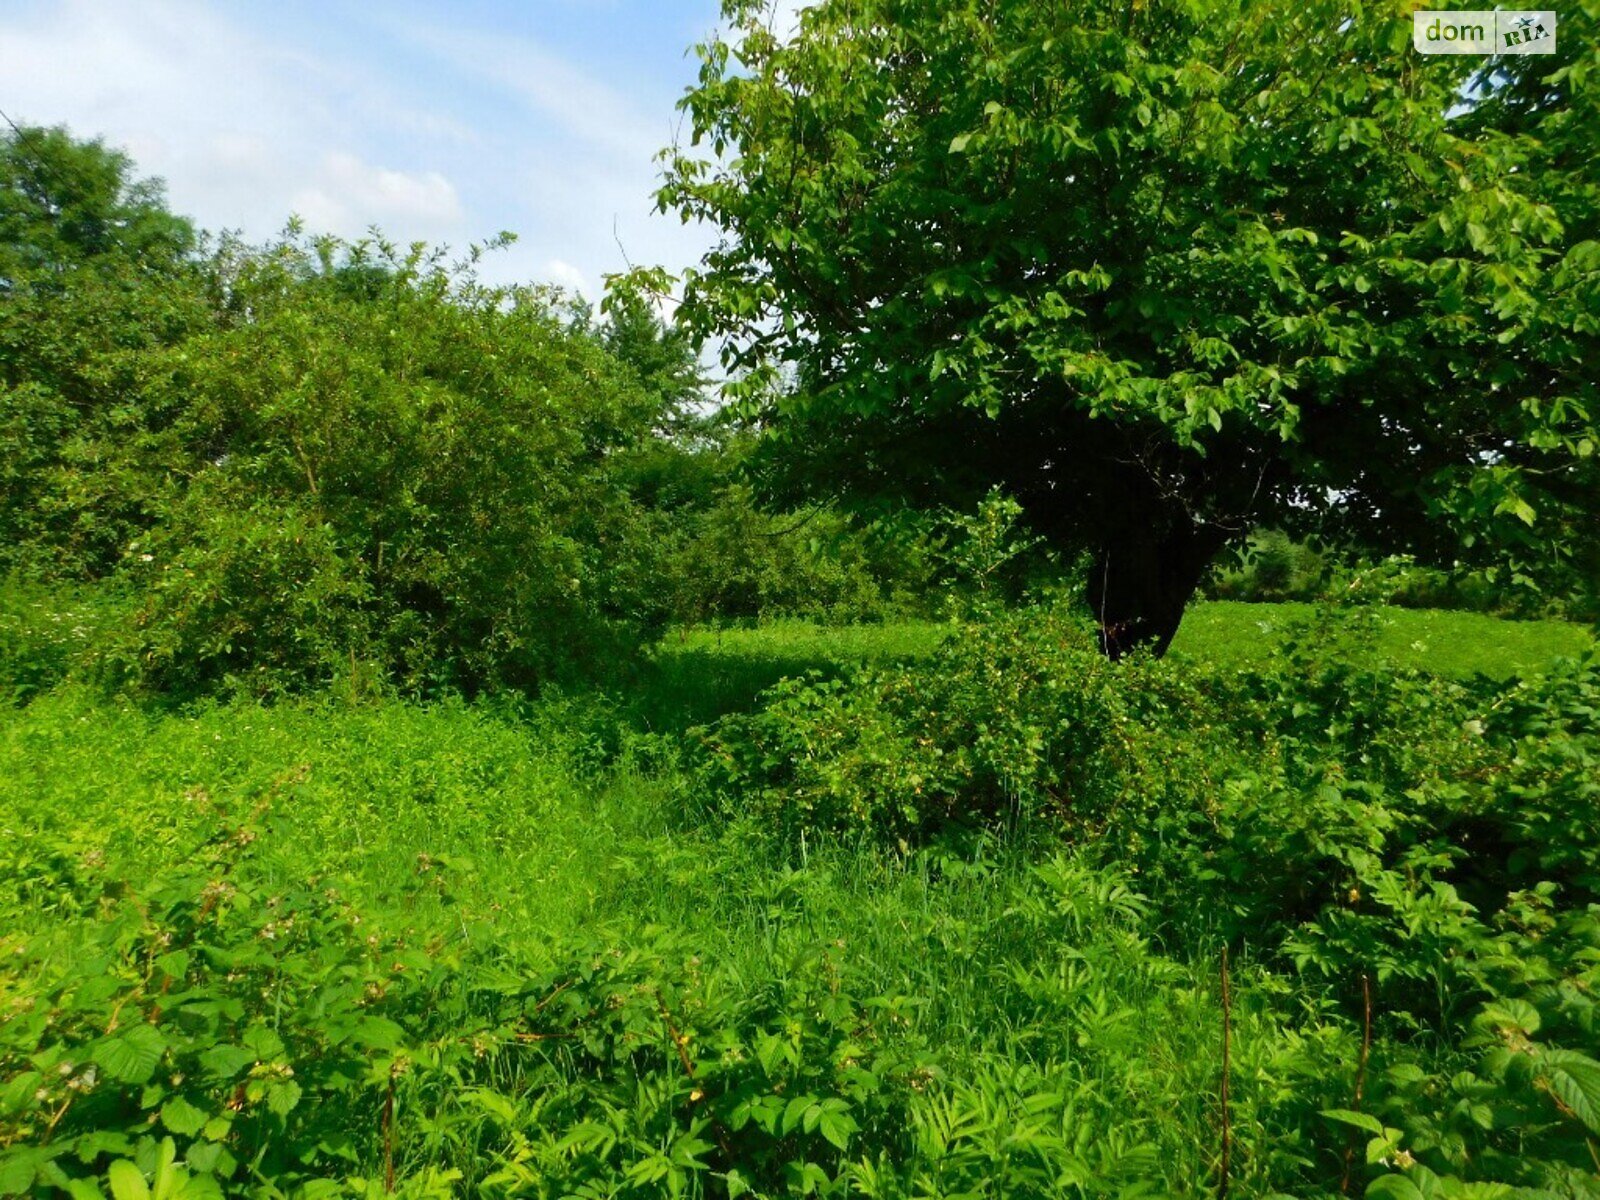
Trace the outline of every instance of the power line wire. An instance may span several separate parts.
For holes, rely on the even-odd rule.
[[[31,160],[36,169],[54,179],[57,184],[70,190],[71,184],[59,174],[36,147],[30,134],[18,125],[4,110],[0,110],[0,116],[11,129],[20,145],[32,151]],[[52,217],[59,217],[59,213],[51,210],[47,204],[46,209]]]

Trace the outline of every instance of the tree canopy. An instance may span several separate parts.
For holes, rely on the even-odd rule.
[[[972,499],[997,482],[1020,499],[1041,531],[1094,553],[1090,590],[1110,653],[1144,642],[1164,648],[1204,567],[1219,549],[1264,522],[1437,559],[1463,558],[1528,577],[1557,575],[1594,527],[1600,249],[1596,181],[1596,3],[1563,12],[1558,55],[1493,62],[1414,53],[1408,4],[1192,0],[927,4],[914,0],[827,0],[803,11],[793,37],[776,35],[760,3],[728,0],[731,37],[702,46],[700,80],[684,99],[694,143],[671,152],[659,202],[724,234],[685,283],[684,318],[700,337],[720,337],[737,392],[770,423],[779,486],[929,502]]]
[[[147,269],[169,268],[194,248],[196,237],[192,224],[168,210],[161,180],[136,177],[129,156],[97,140],[75,140],[65,128],[24,127],[9,128],[0,138],[0,285],[14,286],[19,278],[32,278],[45,271],[58,274],[102,258],[137,262]]]

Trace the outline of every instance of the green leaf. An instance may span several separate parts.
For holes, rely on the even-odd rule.
[[[971,133],[956,135],[949,144],[949,152],[953,154],[964,153],[972,137]]]
[[[357,1028],[356,1035],[357,1042],[366,1048],[381,1051],[393,1050],[402,1044],[406,1035],[404,1029],[396,1023],[386,1018],[378,1017],[367,1017],[362,1020]]]
[[[214,1170],[225,1148],[220,1142],[206,1141],[191,1144],[186,1151],[185,1156],[186,1164],[191,1170],[208,1173]]]
[[[119,1159],[111,1164],[109,1170],[109,1180],[114,1200],[150,1200],[151,1192],[142,1174],[134,1163]]]
[[[1331,1109],[1320,1111],[1323,1117],[1367,1131],[1375,1135],[1383,1135],[1383,1124],[1375,1117],[1366,1113],[1344,1109]]]
[[[465,1094],[466,1099],[476,1104],[494,1117],[508,1128],[515,1128],[517,1124],[517,1110],[514,1101],[494,1091],[487,1089],[475,1089]]]
[[[199,1061],[206,1071],[221,1079],[230,1079],[249,1066],[255,1061],[255,1056],[243,1048],[228,1044],[219,1044],[209,1048],[200,1054]]]
[[[161,1108],[161,1122],[170,1131],[181,1136],[189,1137],[199,1132],[206,1124],[207,1116],[203,1111],[180,1096],[175,1096],[167,1101]]]
[[[165,1049],[165,1042],[161,1034],[151,1025],[139,1024],[98,1044],[92,1055],[95,1062],[102,1067],[112,1080],[127,1083],[144,1083],[152,1077]]]
[[[80,1161],[87,1164],[93,1161],[102,1154],[110,1154],[130,1156],[135,1152],[132,1141],[123,1133],[104,1130],[98,1130],[82,1135],[74,1144],[74,1151]]]
[[[0,1196],[19,1195],[26,1193],[31,1189],[38,1167],[44,1156],[36,1147],[24,1147],[10,1150],[0,1158]]]
[[[1530,1037],[1540,1029],[1541,1019],[1537,1009],[1526,1001],[1518,999],[1504,999],[1486,1005],[1474,1022],[1497,1029],[1511,1029]]]
[[[1600,1133],[1600,1062],[1574,1051],[1559,1049],[1544,1049],[1537,1054],[1535,1068],[1537,1074],[1549,1091],[1573,1117],[1582,1122],[1591,1132]]]
[[[1390,1174],[1375,1179],[1368,1186],[1365,1193],[1366,1200],[1424,1200],[1422,1192],[1411,1180],[1402,1175]]]
[[[824,1138],[840,1150],[847,1149],[850,1136],[860,1128],[848,1113],[833,1111],[824,1111],[821,1116],[818,1127]]]
[[[808,1095],[803,1095],[791,1099],[784,1110],[780,1126],[781,1132],[786,1135],[791,1132],[802,1120],[806,1112],[814,1102],[814,1098]]]
[[[275,1032],[262,1025],[252,1025],[244,1033],[242,1039],[244,1046],[253,1056],[252,1061],[272,1059],[283,1052],[284,1044]]]
[[[295,1108],[301,1098],[302,1092],[300,1085],[292,1080],[271,1083],[267,1091],[267,1103],[270,1110],[281,1117],[286,1115]]]

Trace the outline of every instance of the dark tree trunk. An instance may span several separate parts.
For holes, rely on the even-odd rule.
[[[1225,531],[1195,523],[1184,513],[1140,506],[1112,516],[1107,522],[1094,555],[1087,597],[1098,621],[1101,650],[1114,661],[1135,648],[1148,648],[1158,656],[1165,654],[1180,623],[1187,602],[1194,593],[1209,563],[1227,541]]]

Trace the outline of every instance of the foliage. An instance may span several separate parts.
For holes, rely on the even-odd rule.
[[[1279,529],[1253,533],[1232,563],[1219,562],[1202,589],[1209,598],[1253,602],[1297,601],[1347,603],[1381,603],[1410,608],[1482,612],[1521,618],[1556,617],[1573,620],[1591,620],[1596,612],[1596,596],[1579,591],[1566,594],[1500,586],[1491,572],[1427,566],[1410,555],[1392,555],[1375,560],[1294,539]]]
[[[1208,1189],[1220,1170],[1221,944],[1231,944],[1231,1184],[1239,1195],[1475,1195],[1494,1182],[1586,1197],[1600,851],[1593,764],[1600,667],[1592,658],[1500,684],[1368,667],[1382,609],[1311,625],[1252,671],[1173,658],[1107,664],[1081,620],[1041,609],[954,627],[700,631],[682,651],[693,666],[653,702],[701,712],[736,703],[710,652],[784,673],[811,658],[878,660],[818,684],[790,683],[686,742],[616,730],[629,711],[579,694],[529,703],[290,700],[149,711],[57,687],[0,716],[0,1185],[41,1191],[70,1178],[83,1190],[241,1195],[382,1193],[390,1165],[398,1194],[1116,1195]]]
[[[894,837],[922,835],[951,822],[996,823],[1012,816],[1070,812],[1080,803],[1079,792],[1098,793],[1103,760],[1126,713],[1121,691],[1084,630],[1068,624],[1015,617],[964,629],[926,660],[907,666],[865,669],[834,680],[792,679],[777,685],[750,715],[733,715],[701,735],[704,781],[711,792],[789,831],[862,828]]]
[[[974,513],[951,513],[943,518],[948,531],[941,549],[948,576],[944,581],[951,592],[947,602],[953,602],[955,614],[975,615],[994,611],[1006,601],[1019,599],[1027,578],[1026,570],[1037,557],[1031,554],[1043,540],[1026,534],[1021,526],[1023,511],[1018,503],[994,488],[980,501]]]
[[[535,289],[487,290],[418,249],[288,241],[266,251],[230,250],[219,261],[227,302],[209,329],[138,357],[134,413],[113,443],[108,430],[79,477],[92,484],[146,459],[160,473],[141,503],[151,518],[120,550],[117,577],[147,599],[106,653],[112,672],[164,691],[192,695],[231,682],[258,689],[311,685],[339,677],[393,682],[411,690],[530,685],[578,664],[617,656],[659,617],[647,587],[652,541],[610,459],[649,433],[657,406],[589,334],[571,332],[554,300]]]
[[[131,159],[99,140],[77,141],[63,128],[23,127],[0,134],[0,278],[7,293],[49,281],[60,291],[81,281],[73,272],[81,266],[137,265],[148,271],[176,270],[197,238],[190,223],[166,210],[163,184],[158,179],[134,179]]]
[[[130,602],[110,588],[71,588],[58,583],[46,586],[13,576],[0,579],[0,701],[21,701],[47,691],[73,675],[90,671],[109,630],[124,618]]]
[[[26,127],[0,138],[0,358],[0,570],[56,579],[101,578],[113,570],[126,544],[151,521],[150,503],[165,465],[140,453],[138,409],[133,400],[139,354],[180,341],[209,322],[212,305],[204,277],[190,257],[197,238],[187,222],[166,210],[160,181],[135,179],[128,157],[97,142],[77,142],[62,131]]]
[[[1280,664],[1252,673],[1207,671],[1165,663],[1102,664],[1086,634],[1041,613],[966,630],[933,656],[899,668],[866,669],[839,681],[781,683],[752,715],[728,717],[701,735],[701,785],[797,836],[856,826],[903,839],[974,821],[992,825],[1039,817],[1102,854],[1108,869],[1132,869],[1178,941],[1192,945],[1217,934],[1261,948],[1279,970],[1363,1022],[1376,1042],[1351,1099],[1329,1107],[1334,1125],[1366,1131],[1373,1194],[1466,1195],[1465,1184],[1493,1182],[1588,1196],[1600,1079],[1593,997],[1600,932],[1600,813],[1594,716],[1600,693],[1600,660],[1569,661],[1540,677],[1497,684],[1361,668],[1357,646],[1377,633],[1372,609],[1340,622],[1325,614],[1280,652]],[[1335,1140],[1307,1160],[1325,1179],[1342,1170]]]
[[[674,621],[687,625],[714,620],[801,617],[843,624],[907,614],[926,608],[932,567],[930,547],[907,528],[868,528],[842,513],[825,507],[777,514],[763,509],[749,485],[732,478],[718,487],[703,507],[685,506],[675,511],[665,534],[668,548],[664,584]]]
[[[1587,569],[1597,490],[1594,296],[1600,277],[1600,215],[1589,176],[1597,130],[1595,4],[1565,12],[1559,54],[1496,61],[1481,86],[1467,86],[1476,60],[1411,52],[1411,6],[1217,2],[1065,5],[1032,1],[954,9],[896,0],[834,0],[806,8],[792,36],[775,30],[757,0],[728,0],[729,37],[700,47],[701,79],[683,100],[694,141],[671,151],[660,203],[725,235],[685,281],[684,317],[698,335],[721,338],[735,389],[772,422],[774,465],[801,486],[966,506],[996,482],[1023,503],[1041,532],[1093,550],[1108,650],[1146,640],[1163,650],[1189,594],[1214,551],[1260,524],[1322,530],[1373,548],[1511,567],[1521,577]]]
[[[597,326],[588,307],[542,287],[487,288],[476,282],[477,247],[456,265],[424,247],[304,238],[295,227],[276,245],[199,244],[187,223],[166,211],[159,182],[135,180],[127,156],[56,130],[23,130],[0,146],[0,232],[8,319],[0,343],[0,565],[21,589],[55,585],[66,598],[87,581],[113,581],[94,608],[126,619],[94,622],[94,639],[69,656],[76,672],[180,698],[234,687],[262,693],[328,684],[426,691],[537,687],[563,676],[625,672],[636,646],[667,622],[793,613],[859,620],[914,608],[929,570],[923,547],[826,513],[767,513],[740,478],[749,433],[704,406],[696,349],[637,292],[613,291]],[[58,678],[68,661],[53,655],[49,675]]]
[[[140,768],[217,783],[219,797],[128,799],[82,827],[57,805],[23,806],[55,828],[6,843],[5,909],[29,913],[0,960],[0,1188],[136,1189],[132,1174],[167,1194],[371,1194],[389,1189],[417,1196],[454,1188],[494,1194],[910,1194],[977,1188],[1008,1195],[1103,1195],[1200,1170],[1193,1141],[1142,1106],[1155,1093],[1179,1110],[1215,1063],[1203,1053],[1211,995],[1183,966],[1162,959],[1139,933],[1145,910],[1136,892],[1064,857],[1002,875],[999,860],[929,859],[925,884],[867,856],[801,872],[752,865],[750,842],[640,850],[637,878],[671,885],[617,895],[603,923],[581,912],[513,917],[476,878],[493,860],[411,855],[380,898],[368,869],[349,879],[328,851],[361,812],[322,813],[349,789],[317,789],[324,763],[273,774],[247,731],[269,719],[292,727],[266,745],[291,750],[301,731],[340,749],[331,769],[379,773],[384,794],[413,769],[405,725],[452,723],[474,756],[460,765],[433,739],[431,818],[470,823],[477,798],[445,787],[453,768],[499,768],[530,740],[463,707],[431,716],[392,702],[378,711],[235,707],[147,723],[135,713],[69,718],[68,741],[136,718],[122,745],[168,745]],[[749,905],[749,917],[705,921],[707,875],[747,884],[716,893]],[[931,962],[971,982],[932,1007],[915,982]],[[17,715],[37,735],[71,712],[57,697]],[[174,737],[205,746],[224,733],[243,763],[216,749],[184,755]],[[1159,998],[1141,1016],[1115,1007],[1124,993]],[[853,924],[849,881],[871,879]],[[1070,953],[1086,967],[1063,980],[1054,965]],[[266,789],[229,786],[242,764]],[[1168,1054],[1196,1069],[1173,1077],[1161,1064]],[[904,927],[903,939],[885,955],[881,931]],[[587,797],[572,796],[568,816],[595,812]],[[131,837],[127,847],[102,842],[110,827]]]
[[[1295,540],[1281,530],[1265,530],[1254,533],[1240,551],[1237,563],[1215,570],[1204,587],[1209,598],[1258,602],[1269,602],[1285,600],[1314,600],[1320,597],[1328,569],[1324,556],[1307,544]]]
[[[1208,604],[1160,661],[1180,601],[1215,546],[1275,512],[1287,530],[1259,544],[1249,585],[1281,595],[1314,585],[1290,535],[1314,519],[1379,544],[1576,573],[1592,567],[1595,226],[1592,2],[1563,17],[1562,55],[1492,63],[1465,91],[1464,62],[1401,63],[1398,8],[1005,5],[973,10],[878,0],[826,0],[785,45],[739,0],[686,105],[720,159],[670,158],[665,199],[732,231],[690,282],[681,326],[626,283],[594,314],[548,288],[490,288],[427,248],[300,238],[203,246],[115,151],[34,129],[0,147],[0,1193],[128,1200],[336,1195],[1058,1197],[1170,1195],[1595,1198],[1600,1132],[1600,656],[1578,626],[1377,607]],[[694,334],[725,332],[757,419],[704,406]],[[1026,607],[1043,535],[1098,548],[1063,600]],[[1315,586],[1420,599],[1439,577],[1394,557]],[[791,458],[802,483],[831,468],[847,494],[764,508]],[[950,620],[823,629],[773,615],[872,620],[931,608],[939,583]],[[673,630],[631,674],[632,652],[674,620],[762,619],[761,626]],[[893,522],[854,501],[888,489],[928,509]],[[91,694],[75,675],[141,686]]]

